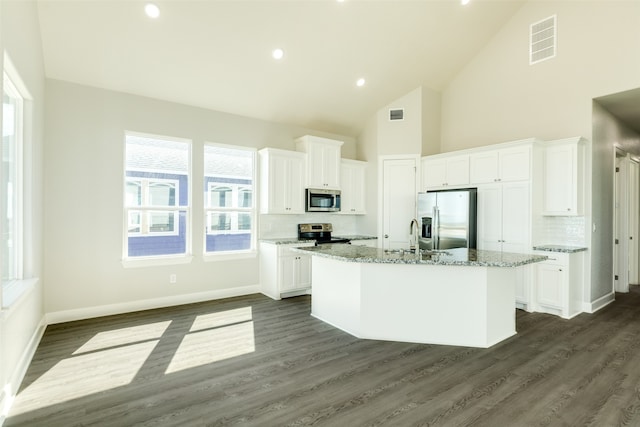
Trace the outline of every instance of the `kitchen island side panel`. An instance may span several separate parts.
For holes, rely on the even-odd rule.
[[[333,326],[343,330],[357,337],[361,337],[361,296],[360,292],[361,286],[361,263],[343,262],[316,256],[312,256],[312,293],[311,315]]]
[[[487,272],[485,267],[466,267],[446,266],[366,264],[363,268],[363,278],[362,301],[363,337],[374,339],[481,347],[487,347]],[[510,308],[513,312],[513,301]]]

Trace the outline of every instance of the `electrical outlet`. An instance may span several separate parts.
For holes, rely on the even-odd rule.
[[[177,275],[175,274],[170,274],[169,279],[169,283],[174,284],[177,282]]]

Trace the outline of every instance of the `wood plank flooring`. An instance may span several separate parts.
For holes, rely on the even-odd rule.
[[[640,290],[635,286],[629,294],[618,294],[615,302],[599,312],[565,320],[549,315],[517,311],[517,335],[489,349],[359,340],[310,316],[310,297],[300,297],[276,301],[257,295],[48,326],[4,426],[426,426],[640,426]]]

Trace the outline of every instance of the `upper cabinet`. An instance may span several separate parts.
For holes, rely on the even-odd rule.
[[[342,159],[341,166],[341,213],[346,214],[366,214],[365,198],[366,188],[366,182],[365,171],[367,164],[366,162],[347,159]]]
[[[579,216],[584,214],[584,192],[585,172],[584,161],[585,141],[579,137],[576,137],[546,142],[543,155],[543,215],[552,216]]]
[[[471,184],[478,184],[502,182],[525,181],[531,178],[531,145],[524,145],[511,148],[506,148],[475,153],[470,155],[470,180]]]
[[[308,135],[296,139],[296,150],[307,153],[306,182],[305,186],[309,188],[340,189],[341,151],[342,141],[335,140]]]
[[[304,183],[305,155],[299,152],[266,148],[259,151],[260,157],[260,172],[261,176],[260,183],[260,212],[271,214],[301,214],[305,212],[304,201]]]
[[[422,176],[421,191],[424,191],[437,188],[443,188],[469,185],[469,155],[437,155],[435,156],[429,156],[421,158],[421,170]]]

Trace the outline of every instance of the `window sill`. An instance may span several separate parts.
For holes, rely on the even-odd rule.
[[[257,258],[257,251],[248,251],[246,252],[223,252],[215,254],[210,253],[203,255],[203,260],[206,262],[212,262],[233,260],[244,259]]]
[[[32,278],[30,279],[16,280],[6,284],[2,285],[2,309],[7,309],[19,301],[21,297],[33,288],[38,282],[40,278]]]
[[[133,268],[146,267],[183,264],[187,264],[192,262],[194,256],[188,255],[183,256],[175,256],[159,257],[137,258],[130,258],[122,260],[122,264],[124,268]]]

